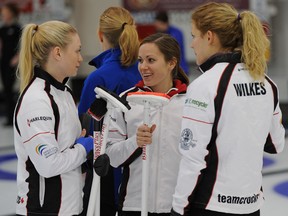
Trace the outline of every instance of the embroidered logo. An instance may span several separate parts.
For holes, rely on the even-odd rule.
[[[185,150],[189,150],[190,145],[193,148],[197,145],[191,141],[193,141],[193,135],[192,131],[188,128],[187,128],[183,130],[181,134],[180,144],[182,149]]]
[[[48,116],[37,116],[39,117],[35,117],[31,119],[27,119],[27,123],[30,128],[31,124],[32,123],[38,121],[52,121],[52,117]]]
[[[196,100],[191,98],[187,98],[185,101],[185,105],[191,107],[202,110],[202,111],[206,111],[208,107],[208,103],[204,102],[205,101]]]
[[[43,151],[47,148],[47,145],[45,144],[38,144],[35,149],[35,150],[37,154],[42,156],[43,155]]]
[[[19,204],[25,203],[24,202],[24,198],[19,196],[17,196],[17,198],[16,203]]]
[[[46,158],[50,157],[50,156],[55,154],[56,152],[57,154],[58,149],[57,147],[47,148],[49,147],[45,144],[41,144],[37,145],[35,149],[37,154],[45,157]]]

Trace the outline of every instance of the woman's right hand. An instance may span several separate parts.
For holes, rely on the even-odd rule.
[[[139,126],[137,130],[136,137],[138,147],[142,148],[143,146],[147,144],[151,144],[152,142],[152,135],[156,127],[156,125],[154,124],[150,127],[146,126],[148,125],[142,124],[144,125]]]

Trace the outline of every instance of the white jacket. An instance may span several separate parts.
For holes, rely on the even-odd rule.
[[[14,136],[15,148],[18,159],[17,174],[17,181],[18,193],[16,213],[20,215],[77,215],[81,213],[82,209],[82,190],[84,182],[83,180],[80,166],[86,159],[86,152],[84,147],[80,145],[73,146],[76,139],[80,136],[81,128],[76,106],[69,88],[65,85],[58,82],[46,72],[36,67],[35,70],[35,76],[19,98],[15,111],[15,117]]]
[[[172,206],[172,197],[174,190],[179,166],[180,156],[178,146],[180,134],[181,119],[186,89],[186,85],[179,93],[172,96],[168,104],[161,108],[151,108],[151,115],[150,113],[151,125],[156,123],[156,128],[153,134],[153,140],[150,149],[149,185],[148,200],[148,212],[163,213],[170,213]],[[107,153],[110,157],[111,165],[115,167],[123,165],[123,177],[120,191],[119,204],[120,208],[125,211],[141,211],[142,160],[141,156],[142,149],[137,147],[136,138],[136,133],[137,129],[143,122],[143,106],[130,103],[131,109],[125,114],[116,110],[112,113],[110,123],[107,147]],[[137,88],[133,88],[124,93],[126,94],[132,91],[143,91]]]
[[[213,57],[199,67],[205,73],[190,84],[187,92],[183,115],[181,134],[180,149],[182,156],[177,184],[173,200],[173,215],[189,215],[189,207],[203,208],[214,211],[237,214],[245,214],[257,211],[263,202],[262,181],[263,150],[273,153],[281,152],[285,143],[285,131],[281,123],[282,114],[279,106],[277,86],[266,76],[264,83],[257,82],[251,77],[244,64],[240,63],[240,54],[227,54]]]

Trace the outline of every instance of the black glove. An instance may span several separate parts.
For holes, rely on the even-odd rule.
[[[101,98],[96,98],[94,102],[93,102],[88,110],[88,112],[95,120],[100,121],[106,113],[107,111],[107,102],[105,99]],[[97,87],[100,88],[108,93],[123,104],[124,105],[126,106],[129,111],[131,108],[128,103],[124,98],[120,98],[117,94],[112,91],[109,90],[103,87]]]
[[[101,98],[96,98],[94,102],[93,102],[88,110],[88,112],[95,120],[99,121],[103,118],[107,111],[107,104],[106,100],[105,100]]]
[[[108,173],[109,168],[110,164],[110,160],[108,155],[106,154],[101,154],[103,155],[99,155],[95,161],[93,167],[94,165],[94,169],[97,175],[100,175],[98,176],[103,177],[107,175]]]

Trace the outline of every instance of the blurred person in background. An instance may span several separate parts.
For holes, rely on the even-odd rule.
[[[180,47],[181,54],[180,65],[187,75],[189,75],[189,66],[185,56],[186,56],[185,51],[184,35],[180,29],[170,24],[168,15],[166,11],[158,11],[155,17],[154,25],[157,32],[165,33],[169,34],[176,39]]]
[[[102,86],[118,94],[134,86],[141,78],[138,68],[138,61],[137,63],[139,44],[138,35],[133,17],[131,15],[127,10],[121,7],[110,7],[101,14],[99,22],[98,37],[101,44],[103,52],[91,60],[89,64],[97,68],[89,74],[84,83],[78,108],[80,116],[88,110],[96,96],[94,89],[98,86]],[[121,169],[119,168],[115,169],[110,166],[109,172],[107,176],[101,178],[101,200],[100,209],[102,216],[114,216],[117,210],[118,196],[118,190],[121,179]],[[86,181],[84,191],[84,208],[83,215],[86,215],[89,199],[93,175],[92,164],[92,156],[90,162],[90,166],[86,170]]]
[[[7,3],[2,6],[1,11],[1,16],[3,25],[0,29],[0,66],[3,89],[5,105],[6,122],[4,124],[7,126],[12,126],[13,122],[13,113],[16,101],[16,97],[13,89],[16,78],[16,68],[18,61],[18,44],[21,33],[21,27],[18,22],[19,13],[19,9],[16,3]]]

